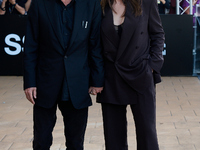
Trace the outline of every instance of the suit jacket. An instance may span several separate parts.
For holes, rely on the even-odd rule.
[[[68,49],[65,52],[64,44],[61,32],[56,2],[56,0],[33,0],[29,12],[25,45],[24,58],[24,89],[31,87],[37,87],[37,98],[35,101],[37,105],[48,108],[52,107],[61,94],[64,77],[66,74],[70,97],[74,107],[78,109],[86,107],[92,104],[91,99],[88,93],[89,86],[102,87],[103,85],[104,74],[103,65],[103,61],[101,52],[100,37],[101,11],[100,2],[99,0],[76,0],[75,5],[75,13],[73,29]]]
[[[160,72],[163,62],[163,58],[162,54],[164,43],[164,33],[158,11],[157,0],[143,0],[142,3],[142,9],[143,11],[141,16],[135,17],[131,8],[131,4],[127,4],[126,8],[124,24],[123,22],[122,27],[122,34],[120,39],[114,28],[112,11],[108,5],[105,9],[105,14],[102,21],[102,27],[101,25],[102,35],[103,50],[105,61],[105,87],[102,94],[98,95],[97,102],[105,102],[117,104],[132,104],[136,103],[137,98],[137,94],[133,94],[139,92],[137,93],[145,94],[146,87],[152,87],[152,85],[161,81]],[[152,69],[154,70],[152,74]],[[152,88],[152,93],[154,90]]]

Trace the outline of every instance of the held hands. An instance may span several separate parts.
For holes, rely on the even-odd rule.
[[[103,89],[103,87],[90,87],[88,92],[92,95],[97,95],[99,92],[100,94]]]
[[[34,98],[35,100],[37,97],[37,88],[35,87],[30,87],[32,88],[28,88],[24,90],[26,97],[32,104],[35,104]]]

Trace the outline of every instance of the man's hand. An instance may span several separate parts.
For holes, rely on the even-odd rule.
[[[97,95],[99,92],[100,94],[103,89],[103,87],[90,87],[89,89],[89,93],[92,95]]]
[[[36,100],[37,96],[37,90],[36,92],[37,88],[35,87],[30,87],[32,88],[28,88],[24,90],[26,97],[32,104],[35,104],[35,102],[33,98],[35,98]]]

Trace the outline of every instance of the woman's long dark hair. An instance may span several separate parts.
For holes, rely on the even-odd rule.
[[[128,3],[130,3],[133,10],[133,12],[135,15],[136,16],[140,16],[142,14],[141,1],[143,0],[122,0],[126,7],[127,2]],[[101,0],[101,4],[103,12],[104,13],[105,8],[107,4],[109,5],[111,9],[115,12],[115,10],[113,10],[112,6],[115,1],[116,0]]]

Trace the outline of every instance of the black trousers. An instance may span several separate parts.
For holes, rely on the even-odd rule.
[[[147,91],[146,95],[138,95],[138,99],[137,104],[131,105],[130,105],[133,115],[135,123],[136,129],[137,146],[137,150],[159,150],[157,138],[156,127],[156,115],[155,110],[156,112],[155,103],[155,93],[150,90],[149,92]],[[119,105],[103,103],[102,104],[103,119],[104,125],[104,130],[105,144],[106,150],[128,150],[127,137],[127,126],[126,111],[127,105]]]
[[[75,109],[72,104],[71,101],[60,101],[51,108],[49,109],[41,107],[35,105],[33,111],[34,109],[34,118],[33,116],[34,122],[34,132],[33,149],[36,150],[49,150],[52,143],[53,138],[52,136],[52,132],[56,122],[57,117],[56,116],[57,105],[58,105],[63,117],[64,127],[65,125],[64,132],[66,140],[66,145],[67,149],[65,150],[83,150],[83,145],[85,132],[86,128],[88,113],[88,108],[80,109]]]

